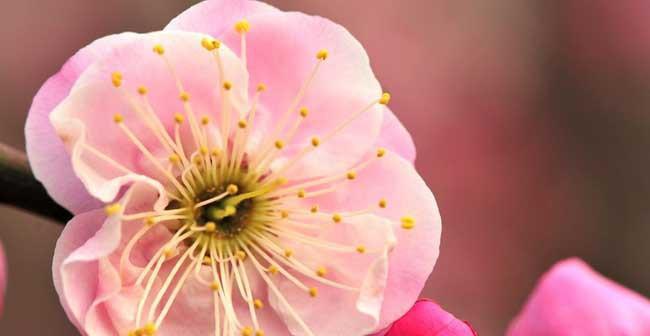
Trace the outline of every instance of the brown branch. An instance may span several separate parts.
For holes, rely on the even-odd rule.
[[[51,199],[42,184],[36,180],[30,169],[26,155],[22,152],[0,143],[0,203],[10,205],[54,220],[64,225],[72,216],[69,212]]]

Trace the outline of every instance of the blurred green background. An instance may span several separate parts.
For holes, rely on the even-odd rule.
[[[569,256],[580,256],[608,276],[646,295],[650,293],[650,270],[647,266],[650,247],[646,242],[650,234],[648,200],[650,189],[648,149],[650,144],[650,1],[512,0],[490,1],[474,0],[270,0],[272,4],[284,10],[294,10],[327,17],[347,27],[366,47],[377,75],[385,89],[393,94],[392,108],[412,133],[418,149],[417,167],[437,196],[443,219],[442,253],[423,295],[436,300],[460,318],[470,321],[482,335],[501,335],[512,317],[516,314],[541,273],[556,261]],[[133,1],[24,0],[2,2],[0,13],[0,78],[1,106],[0,141],[24,149],[23,126],[32,98],[42,83],[77,50],[100,36],[126,31],[144,32],[161,29],[168,21],[190,5],[192,1],[137,0]],[[0,207],[0,237],[8,252],[10,275],[5,315],[0,322],[0,335],[76,335],[59,305],[51,282],[50,261],[61,226],[7,207]]]

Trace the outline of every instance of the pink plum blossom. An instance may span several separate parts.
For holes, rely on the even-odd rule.
[[[461,321],[432,301],[426,300],[419,300],[407,314],[393,324],[385,336],[476,336],[477,334],[467,322]]]
[[[434,197],[412,165],[416,153],[410,135],[387,107],[391,95],[382,91],[362,46],[342,27],[326,19],[293,12],[282,12],[261,2],[213,0],[197,4],[173,20],[164,31],[143,34],[127,33],[101,38],[78,52],[40,89],[31,108],[26,129],[29,157],[36,175],[54,199],[75,213],[58,241],[53,262],[54,283],[68,317],[83,335],[367,335],[385,329],[412,307],[437,259],[442,224]]]
[[[512,323],[507,334],[511,336],[524,336],[605,335],[650,335],[650,301],[638,294],[598,274],[582,261],[577,259],[570,259],[558,263],[542,278],[520,314]]]

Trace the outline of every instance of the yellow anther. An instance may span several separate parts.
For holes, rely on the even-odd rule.
[[[380,199],[379,203],[378,201],[378,206],[381,208],[386,208],[387,206],[387,201],[384,199]]]
[[[149,321],[142,329],[142,330],[144,333],[144,335],[150,336],[155,335],[157,329],[154,323],[150,322]]]
[[[205,265],[209,265],[213,262],[212,261],[211,257],[205,256],[204,256],[202,260],[202,264]]]
[[[247,127],[247,121],[242,119],[243,120],[239,120],[238,125],[239,128],[243,129]]]
[[[385,156],[386,152],[386,149],[384,148],[378,148],[376,154],[377,157],[380,158],[384,156]]]
[[[128,336],[137,336],[137,331],[129,331],[127,335]]]
[[[174,116],[174,121],[178,124],[180,124],[184,122],[184,116],[178,113],[177,112]]]
[[[207,116],[203,116],[201,119],[201,123],[202,125],[206,125],[209,124],[210,120],[211,119]]]
[[[415,226],[415,220],[413,217],[409,216],[405,216],[401,218],[401,227],[404,229],[409,230],[414,228]]]
[[[365,253],[366,251],[366,249],[364,245],[360,245],[356,247],[356,251],[361,254]]]
[[[326,60],[328,56],[328,50],[324,49],[322,49],[318,51],[316,55],[316,58],[320,60]]]
[[[319,209],[318,205],[314,205],[310,208],[310,212],[313,213],[317,213]]]
[[[357,175],[355,171],[349,171],[346,175],[347,179],[352,180],[354,180],[355,179]]]
[[[200,146],[199,150],[202,155],[207,155],[209,153],[209,149],[208,147],[203,145],[204,146]]]
[[[293,256],[293,250],[289,249],[285,249],[284,252],[285,257],[289,258]]]
[[[277,149],[282,149],[285,145],[283,141],[281,140],[276,140],[274,144]]]
[[[149,92],[148,91],[147,87],[143,86],[139,86],[137,89],[137,92],[141,95],[145,95]]]
[[[311,143],[313,147],[318,147],[320,144],[320,139],[318,137],[314,137],[311,139]]]
[[[189,93],[185,92],[181,92],[179,95],[180,100],[184,102],[188,102],[190,100],[190,96]]]
[[[340,214],[336,213],[334,215],[333,213],[332,220],[336,223],[337,223],[341,222],[342,218],[342,216]]]
[[[390,94],[386,92],[385,94],[384,92],[379,100],[379,103],[383,105],[387,105],[389,102],[391,98],[391,96]]]
[[[318,294],[318,289],[315,287],[310,287],[308,291],[310,296],[313,298],[315,298]]]
[[[304,198],[306,193],[304,189],[300,189],[299,191],[298,189],[297,196],[299,198]]]
[[[262,309],[264,307],[264,303],[259,299],[254,299],[253,303],[255,308],[258,309]]]
[[[165,51],[164,47],[160,44],[156,44],[155,46],[154,44],[153,51],[156,53],[160,55],[163,55]]]
[[[253,329],[250,327],[244,327],[241,331],[241,336],[253,336]]]
[[[320,277],[324,277],[327,273],[327,269],[324,267],[319,267],[316,271],[316,275]]]
[[[212,38],[204,38],[201,40],[201,44],[206,50],[211,51],[220,47],[220,42]]]
[[[107,205],[104,209],[107,216],[112,216],[118,214],[122,209],[122,205],[118,203],[114,203],[114,204]]]
[[[178,164],[180,163],[180,159],[179,155],[175,154],[171,154],[168,159],[169,159],[170,163],[174,164]]]
[[[123,122],[124,120],[123,114],[117,113],[113,116],[113,121],[118,124]]]
[[[235,184],[229,184],[226,191],[231,195],[233,195],[237,194],[239,190],[237,185]]]
[[[235,256],[238,260],[242,261],[246,259],[247,256],[245,252],[241,250],[238,250],[235,254]]]
[[[299,112],[300,116],[304,118],[305,117],[307,117],[309,113],[309,111],[306,107],[302,107],[304,108],[301,108]]]
[[[275,184],[278,186],[280,186],[284,185],[288,183],[288,180],[284,177],[280,177],[275,180]]]
[[[278,267],[274,265],[271,265],[267,268],[267,272],[271,274],[272,275],[273,275],[277,274],[279,270]]]
[[[170,247],[165,247],[163,251],[164,256],[168,259],[174,256],[175,252],[175,250],[174,249]]]
[[[255,334],[255,336],[265,336],[265,335],[264,331],[260,329],[261,330],[257,330]]]
[[[219,148],[213,148],[211,152],[211,155],[217,157],[215,156],[219,156],[221,152]]]
[[[221,287],[219,283],[217,282],[212,282],[210,285],[210,289],[213,291],[219,291]]]
[[[202,157],[197,155],[198,156],[194,156],[193,161],[194,164],[198,166],[199,166],[203,163],[203,159]]]
[[[284,218],[288,218],[289,216],[289,215],[288,211],[284,210],[283,210],[279,213],[281,213],[281,217]]]
[[[242,20],[236,22],[234,27],[237,32],[240,33],[246,33],[250,31],[250,24],[246,19],[242,19]]]
[[[217,227],[216,228],[216,224],[213,222],[207,222],[204,227],[206,232],[211,233],[215,232]]]
[[[112,84],[116,87],[120,87],[122,83],[123,77],[121,73],[116,71],[111,74],[111,78]]]
[[[225,81],[223,84],[223,88],[226,90],[230,90],[232,87],[232,83],[228,81]]]
[[[257,91],[260,92],[266,91],[267,87],[266,84],[262,83],[259,83],[257,86]]]
[[[148,226],[153,226],[156,222],[155,223],[155,218],[153,217],[147,217],[146,219],[145,217],[144,224]]]

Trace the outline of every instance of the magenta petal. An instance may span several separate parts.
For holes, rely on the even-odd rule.
[[[589,266],[579,259],[568,259],[557,264],[547,273],[542,278],[520,314],[511,324],[508,332],[508,336],[563,335],[650,335],[650,301],[638,294],[606,278],[592,270]]]
[[[4,305],[4,299],[7,281],[7,271],[6,260],[2,244],[0,244],[0,316],[2,316]]]
[[[468,323],[461,321],[432,301],[426,300],[419,300],[402,318],[395,322],[385,336],[475,336],[477,335]]]

